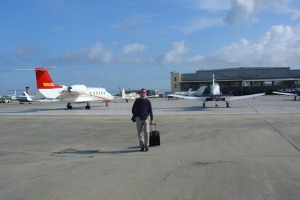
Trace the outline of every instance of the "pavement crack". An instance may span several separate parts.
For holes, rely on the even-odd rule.
[[[270,127],[278,133],[287,141],[297,150],[300,152],[300,148],[289,138],[280,131],[271,125],[268,121],[264,120]]]

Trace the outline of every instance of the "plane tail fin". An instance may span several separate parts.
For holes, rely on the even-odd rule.
[[[121,92],[121,95],[122,99],[125,99],[126,97],[125,89],[123,88]]]
[[[24,94],[26,97],[27,101],[30,101],[28,102],[32,101],[32,98],[26,93],[28,92],[24,92]]]
[[[196,91],[198,93],[196,94],[202,95],[207,86],[202,86]]]
[[[187,95],[190,95],[192,90],[192,88],[189,88],[188,92],[187,90]]]
[[[62,88],[62,86],[60,85],[56,85],[52,79],[48,71],[54,69],[54,67],[52,68],[36,67],[35,69],[36,75],[36,79],[37,89],[47,89]]]

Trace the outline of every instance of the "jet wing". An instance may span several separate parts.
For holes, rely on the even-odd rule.
[[[292,96],[300,96],[298,94],[292,93],[276,92],[272,92],[275,94],[285,95]]]
[[[229,97],[225,98],[226,101],[230,101],[244,99],[251,98],[259,96],[262,96],[266,94],[264,93],[258,93],[256,94],[249,95],[237,96]]]
[[[33,97],[36,99],[41,99],[46,97],[40,92],[39,92]]]

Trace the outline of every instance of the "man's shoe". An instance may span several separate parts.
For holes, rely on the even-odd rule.
[[[146,152],[149,151],[149,147],[145,147],[145,150]]]
[[[144,147],[143,149],[142,147],[140,151],[144,151]]]

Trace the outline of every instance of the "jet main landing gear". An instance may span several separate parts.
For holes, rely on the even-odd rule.
[[[70,110],[72,109],[72,107],[71,103],[68,103],[67,105],[67,109]]]
[[[85,109],[90,109],[90,106],[88,101],[87,104],[85,107]]]
[[[229,101],[226,101],[226,106],[227,108],[231,106],[229,106]]]

